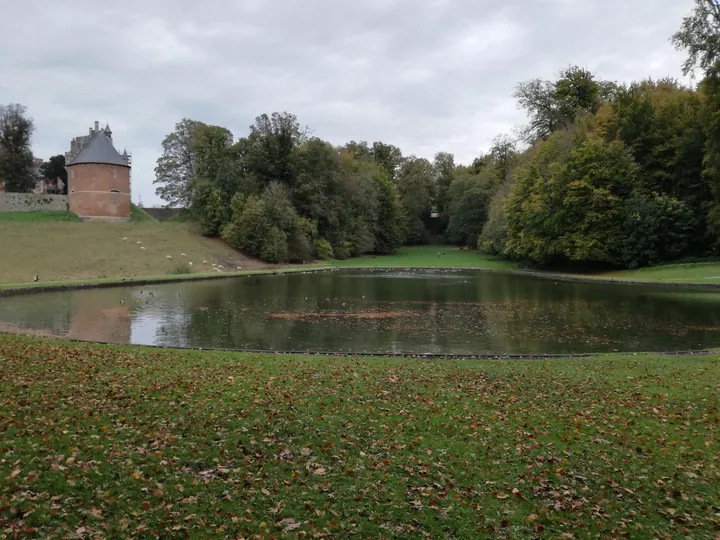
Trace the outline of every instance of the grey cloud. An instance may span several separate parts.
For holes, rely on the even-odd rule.
[[[595,70],[601,78],[624,82],[649,76],[679,76],[682,56],[673,50],[668,40],[692,6],[692,0],[472,0],[373,0],[362,2],[331,0],[216,0],[204,3],[188,0],[154,0],[90,5],[80,0],[65,0],[60,2],[0,0],[0,15],[11,22],[0,36],[0,103],[22,102],[36,121],[35,153],[45,158],[65,150],[71,137],[84,132],[93,120],[110,121],[118,145],[134,151],[133,196],[146,204],[159,203],[151,182],[162,139],[182,116],[224,125],[241,137],[258,113],[287,110],[294,113],[319,136],[339,145],[349,140],[382,140],[400,146],[404,152],[431,158],[436,151],[451,151],[465,163],[487,148],[495,135],[510,131],[524,120],[511,95],[517,82],[537,77],[548,78],[573,63]]]

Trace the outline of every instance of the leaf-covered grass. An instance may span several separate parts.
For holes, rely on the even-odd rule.
[[[644,281],[672,282],[685,283],[695,283],[720,284],[720,262],[708,262],[706,263],[695,263],[668,265],[626,271],[609,274],[608,277]]]
[[[0,336],[0,529],[10,536],[199,537],[249,536],[482,538],[496,534],[507,538],[560,537],[713,537],[718,526],[719,443],[717,431],[720,357],[607,357],[554,361],[438,362],[415,360],[277,356],[99,346]]]
[[[33,222],[80,222],[81,220],[78,216],[71,212],[55,211],[33,211],[31,212],[0,212],[0,222],[18,222],[22,223]]]
[[[400,248],[396,254],[387,256],[363,257],[334,262],[334,266],[347,267],[375,267],[440,268],[465,267],[496,269],[513,269],[518,266],[515,262],[500,259],[470,250],[461,250],[454,246],[424,246],[420,247],[410,247]]]

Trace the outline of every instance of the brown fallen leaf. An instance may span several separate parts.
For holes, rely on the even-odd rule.
[[[326,474],[326,470],[325,469],[321,467],[322,468],[315,469],[313,472],[314,475],[324,476]]]

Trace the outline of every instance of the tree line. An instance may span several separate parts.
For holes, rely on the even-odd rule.
[[[570,66],[553,81],[535,80],[519,84],[514,95],[530,120],[517,137],[498,136],[489,152],[466,165],[457,164],[452,154],[439,152],[432,161],[411,155],[388,143],[355,142],[336,147],[310,134],[291,113],[258,116],[246,136],[236,140],[228,129],[188,119],[181,120],[163,142],[163,154],[156,165],[157,194],[170,203],[187,207],[206,235],[221,236],[237,249],[273,262],[352,257],[367,253],[391,253],[400,245],[444,241],[534,263],[604,264],[630,267],[716,253],[720,236],[720,186],[717,181],[720,152],[717,134],[720,105],[717,60],[719,10],[717,0],[696,0],[696,9],[672,40],[690,53],[686,73],[698,66],[706,72],[703,81],[693,89],[671,79],[638,81],[626,86],[601,80],[585,69]]]
[[[452,154],[439,152],[432,161],[412,155],[408,156],[392,144],[357,142],[336,146],[310,135],[293,114],[277,113],[257,117],[247,136],[236,140],[228,129],[183,118],[163,142],[163,154],[156,167],[157,193],[169,203],[187,207],[206,235],[220,236],[236,248],[271,262],[352,257],[368,253],[390,254],[400,246],[442,241],[536,264],[635,267],[686,258],[717,255],[720,247],[720,0],[696,0],[695,9],[672,39],[676,46],[689,52],[684,72],[703,71],[699,85],[686,86],[673,79],[643,80],[624,85],[598,79],[591,71],[575,66],[566,68],[553,81],[534,80],[518,84],[514,95],[530,121],[516,136],[497,136],[490,150],[469,164],[457,164]]]

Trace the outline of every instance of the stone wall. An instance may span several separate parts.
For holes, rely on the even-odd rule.
[[[0,193],[0,212],[19,212],[42,211],[68,211],[68,197],[63,195],[34,194],[28,193]]]

